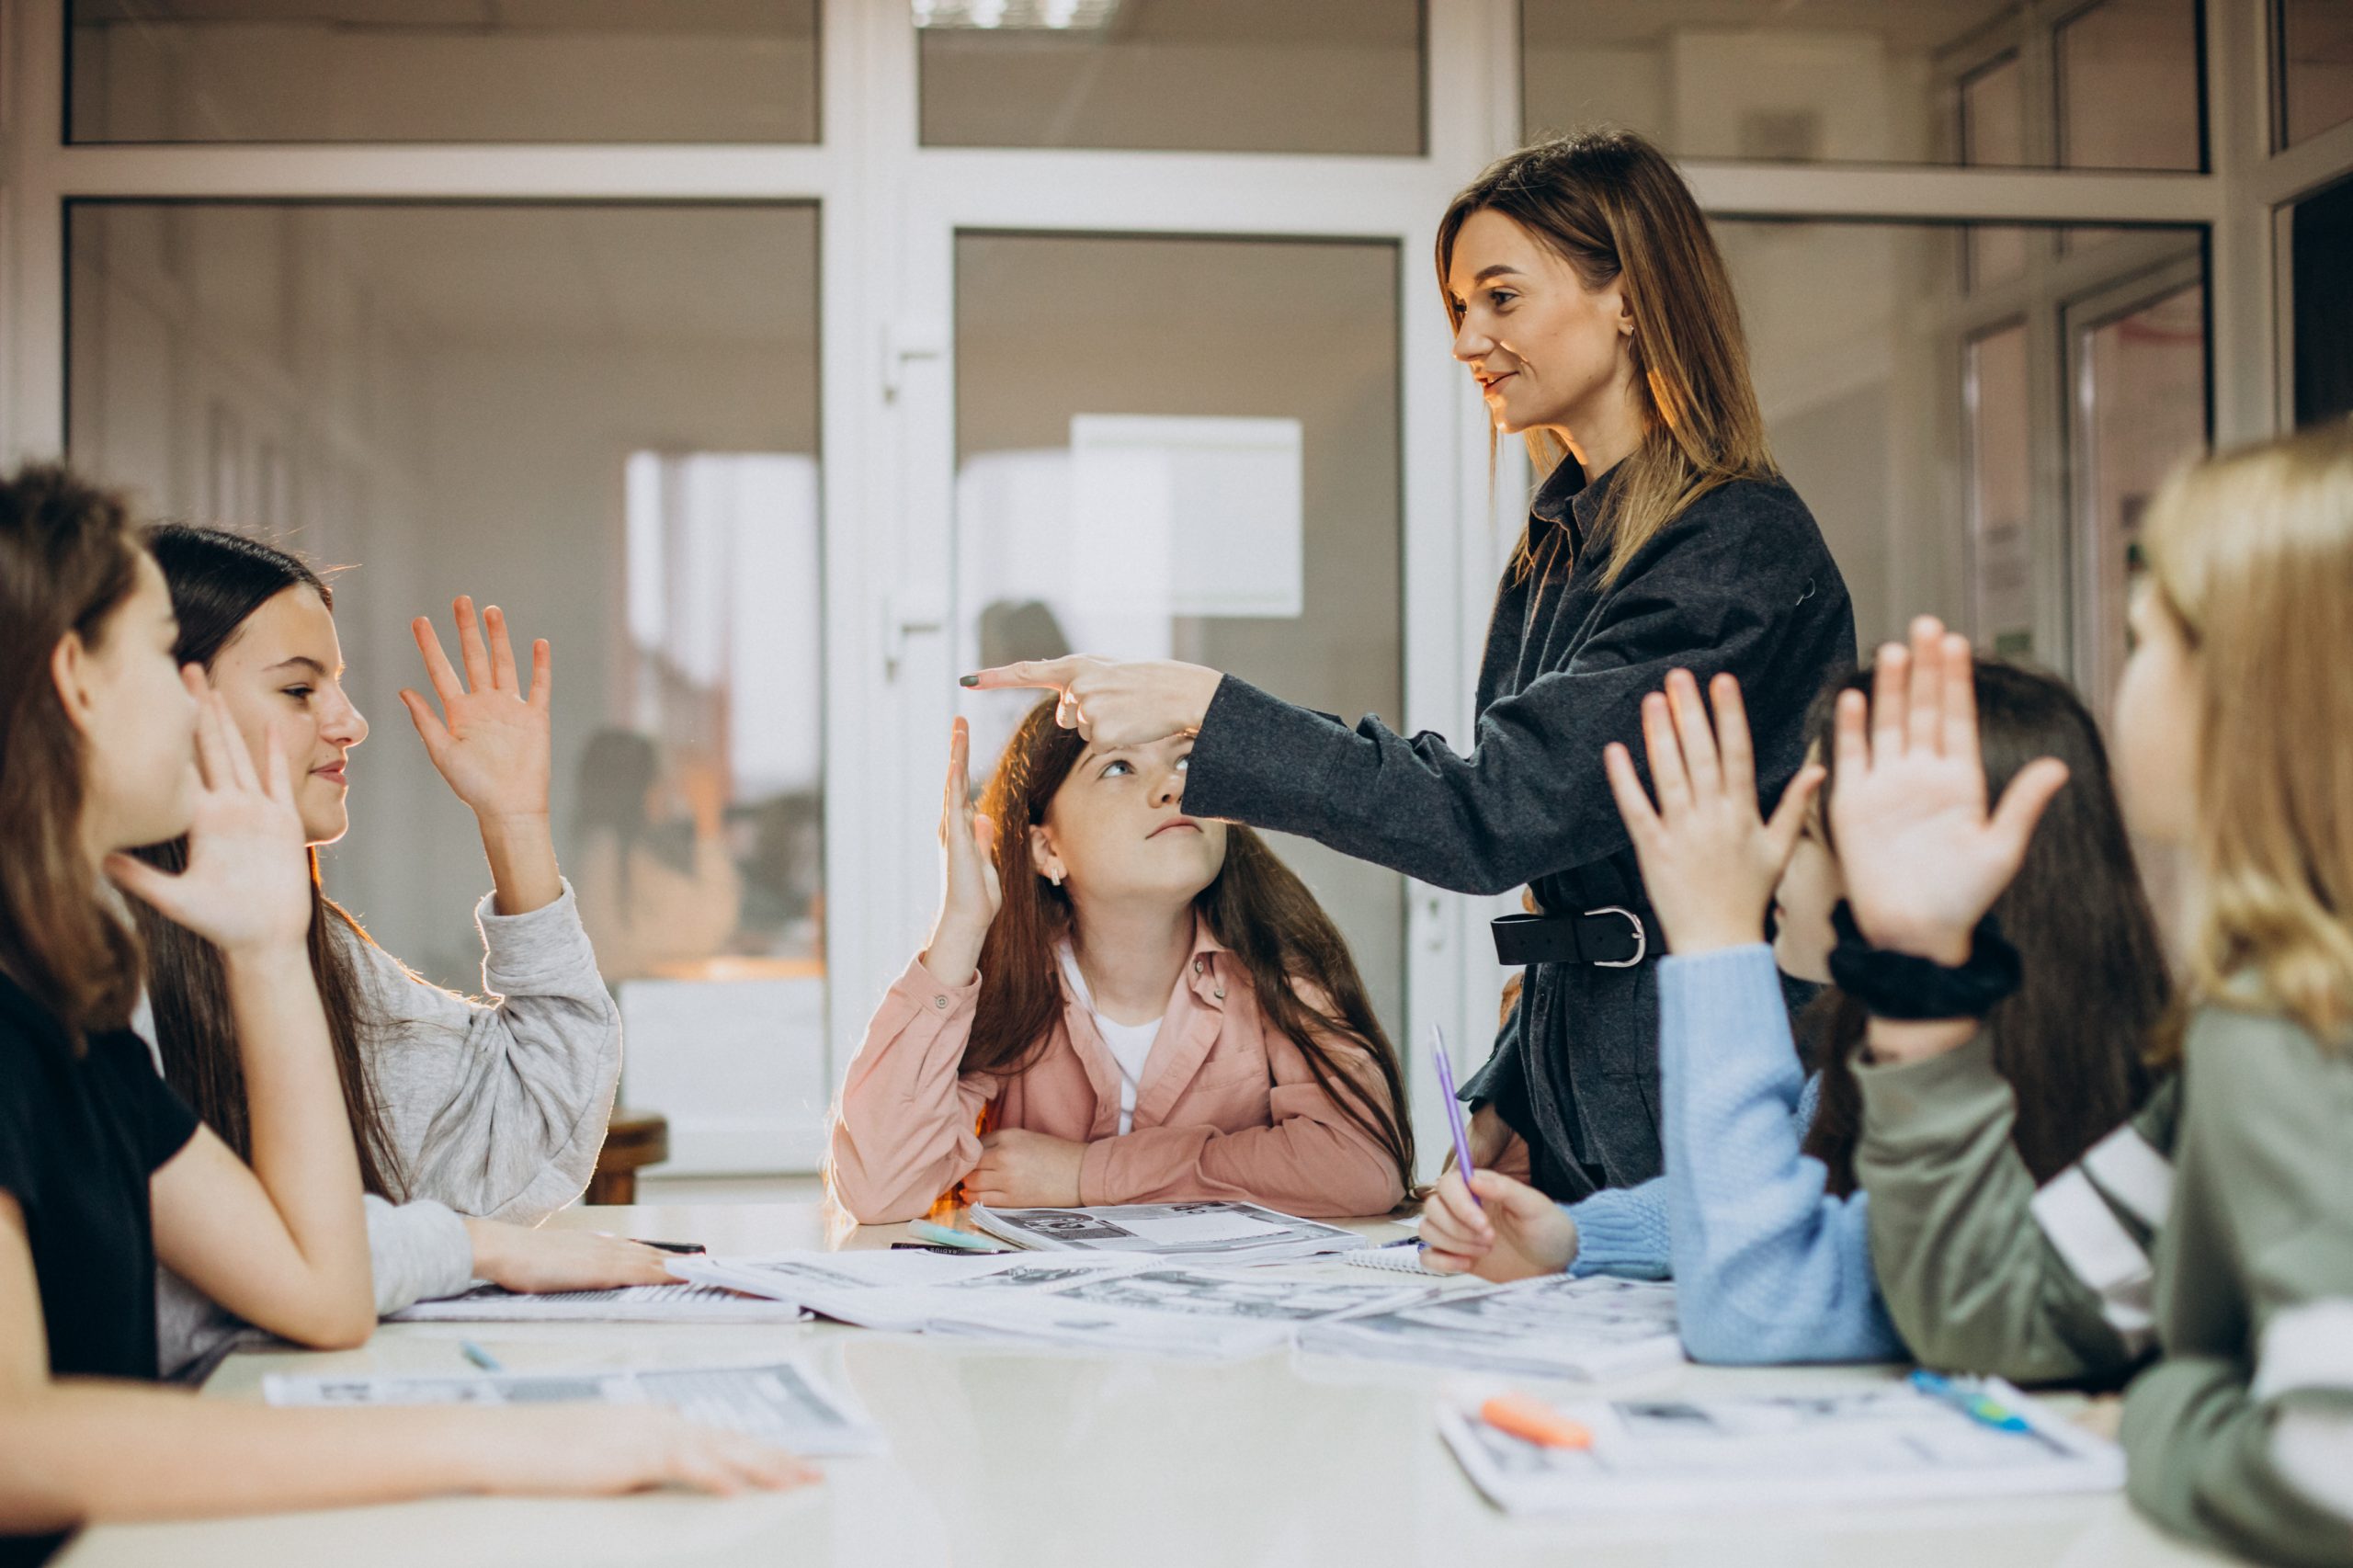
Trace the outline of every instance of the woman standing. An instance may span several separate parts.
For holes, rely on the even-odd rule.
[[[1563,1201],[1658,1176],[1655,930],[1600,761],[1605,744],[1639,736],[1641,699],[1673,667],[1737,676],[1754,718],[1760,792],[1774,801],[1802,760],[1802,720],[1816,688],[1855,657],[1853,617],[1844,582],[1807,508],[1771,463],[1725,267],[1694,199],[1665,157],[1637,135],[1603,131],[1531,146],[1497,163],[1455,199],[1438,227],[1437,267],[1459,358],[1477,379],[1497,429],[1525,435],[1543,481],[1498,593],[1478,683],[1475,746],[1464,756],[1430,733],[1403,738],[1369,715],[1354,728],[1199,665],[1073,658],[1016,665],[965,678],[968,686],[1042,686],[1061,692],[1061,722],[1114,746],[1194,731],[1187,810],[1302,835],[1436,885],[1482,894],[1529,883],[1540,916],[1498,928],[1499,956],[1529,965],[1518,1015],[1466,1094],[1479,1103],[1473,1155],[1490,1159],[1514,1131],[1527,1139],[1534,1183]]]

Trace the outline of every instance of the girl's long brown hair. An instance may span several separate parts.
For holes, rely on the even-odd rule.
[[[2340,419],[2307,432],[2216,458],[2174,478],[2153,504],[2146,530],[2158,608],[2171,616],[2196,656],[2196,901],[2188,962],[2189,999],[2279,1008],[2323,1041],[2341,1045],[2353,1021],[2353,686],[2339,661],[2353,640],[2353,420]]]
[[[0,970],[77,1035],[125,1026],[135,1004],[141,977],[137,938],[102,896],[82,848],[84,744],[52,678],[51,656],[68,634],[77,634],[94,650],[102,644],[109,619],[135,587],[139,547],[127,506],[119,496],[85,483],[61,466],[28,465],[0,485]]]
[[[1302,881],[1247,826],[1228,824],[1225,861],[1217,878],[1194,901],[1207,929],[1243,964],[1265,1017],[1299,1049],[1321,1089],[1350,1121],[1379,1142],[1395,1163],[1404,1191],[1415,1189],[1414,1145],[1396,1052],[1375,1017],[1345,939]],[[1032,861],[1029,829],[1044,822],[1049,804],[1085,749],[1083,738],[1055,723],[1056,699],[1049,698],[1031,710],[1010,740],[979,808],[996,824],[995,855],[1004,897],[980,956],[981,993],[961,1070],[1013,1075],[1034,1062],[1063,1015],[1064,1000],[1058,945],[1071,931],[1074,910],[1068,894],[1038,873]],[[1322,1038],[1339,1033],[1361,1042],[1381,1078],[1380,1095],[1336,1063]],[[1302,999],[1302,988],[1323,1005]]]
[[[2013,1143],[2039,1184],[2055,1176],[2136,1110],[2150,1087],[2144,1055],[2168,1008],[2169,983],[2158,928],[2142,884],[2096,720],[2055,676],[1982,659],[1974,682],[1989,799],[1996,799],[2019,769],[2039,756],[2056,756],[2069,767],[2069,780],[2045,811],[2017,876],[1993,907],[2001,930],[2022,956],[2023,983],[1988,1016],[1995,1066],[2017,1094]],[[1822,1079],[1819,1106],[1804,1151],[1824,1162],[1831,1193],[1854,1191],[1853,1158],[1861,1131],[1861,1102],[1850,1062],[1868,1021],[1853,999],[1831,989],[1815,1001],[1803,1022]],[[1843,689],[1870,694],[1870,673],[1865,668],[1824,688],[1809,712],[1805,733],[1825,764],[1834,757],[1835,704]],[[1824,823],[1836,781],[1834,768],[1815,809]]]
[[[250,1159],[250,1124],[241,1051],[228,1000],[222,958],[213,944],[133,901],[147,954],[146,975],[166,1080],[241,1158]],[[332,610],[332,587],[301,560],[265,543],[224,530],[169,525],[150,530],[147,542],[165,574],[180,626],[175,657],[210,668],[261,605],[289,588],[309,588]],[[367,1049],[372,1027],[354,954],[370,940],[354,918],[323,892],[315,849],[310,854],[312,908],[307,945],[367,1192],[398,1200],[404,1196],[397,1159],[369,1070]],[[173,872],[186,865],[185,837],[137,851],[142,858]]]
[[[1664,153],[1632,131],[1600,128],[1536,143],[1499,159],[1454,198],[1438,226],[1435,267],[1449,317],[1459,329],[1462,313],[1449,284],[1453,251],[1463,223],[1481,210],[1500,212],[1568,263],[1589,290],[1619,281],[1634,324],[1629,347],[1645,434],[1612,487],[1605,517],[1609,553],[1603,580],[1613,581],[1647,542],[1699,496],[1727,482],[1776,475],[1753,383],[1736,299],[1713,236],[1688,188]],[[1550,432],[1530,431],[1528,447],[1540,476],[1571,457]]]

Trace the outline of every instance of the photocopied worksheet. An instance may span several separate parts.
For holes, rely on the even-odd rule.
[[[539,1322],[690,1323],[790,1323],[808,1315],[797,1305],[719,1286],[683,1281],[679,1283],[539,1293],[514,1293],[494,1285],[483,1285],[456,1297],[419,1302],[389,1315],[386,1321],[492,1323]]]
[[[1305,1352],[1408,1361],[1469,1370],[1597,1381],[1636,1375],[1675,1366],[1682,1360],[1672,1284],[1597,1277],[1581,1278],[1553,1276],[1403,1305],[1393,1310],[1310,1325],[1300,1333],[1300,1346]]]
[[[2123,1456],[2116,1446],[2052,1415],[2006,1384],[1988,1382],[1984,1389],[2014,1419],[2006,1426],[1980,1420],[1948,1400],[1897,1383],[1824,1394],[1711,1399],[1568,1403],[1557,1414],[1586,1428],[1590,1448],[1543,1447],[1490,1426],[1461,1403],[1443,1404],[1438,1416],[1442,1436],[1479,1490],[1509,1513],[1567,1513],[1906,1502],[2114,1490],[2123,1484]]]
[[[748,1365],[591,1370],[577,1372],[470,1372],[443,1375],[269,1375],[263,1381],[265,1400],[272,1405],[344,1407],[435,1404],[514,1405],[561,1403],[673,1405],[691,1420],[756,1437],[801,1455],[824,1456],[880,1453],[887,1444],[880,1427],[852,1400],[828,1388],[795,1361]]]
[[[1079,1278],[1024,1292],[988,1289],[991,1279],[977,1279],[951,1293],[961,1298],[933,1320],[933,1331],[1034,1341],[1069,1347],[1224,1358],[1259,1354],[1289,1344],[1302,1325],[1351,1312],[1378,1312],[1429,1295],[1431,1288],[1399,1282],[1362,1282],[1292,1278],[1267,1269],[1162,1265]]]
[[[1036,1258],[1018,1252],[963,1255],[905,1250],[839,1252],[800,1251],[745,1257],[689,1256],[673,1261],[673,1271],[696,1283],[758,1295],[775,1301],[788,1302],[840,1322],[880,1330],[921,1331],[938,1312],[937,1288],[992,1278]],[[1083,1260],[1094,1268],[1133,1267],[1127,1259]],[[1006,1281],[1006,1288],[1032,1288],[1040,1281],[1024,1278]]]
[[[1083,1208],[992,1209],[977,1204],[968,1210],[973,1224],[983,1232],[1021,1246],[1050,1251],[1147,1254],[1165,1257],[1212,1258],[1227,1261],[1276,1261],[1347,1253],[1369,1244],[1362,1235],[1339,1228],[1235,1200],[1196,1200]]]

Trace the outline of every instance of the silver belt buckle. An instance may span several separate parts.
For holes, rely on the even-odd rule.
[[[1584,912],[1584,917],[1614,915],[1625,918],[1633,931],[1636,944],[1635,953],[1625,960],[1592,960],[1592,967],[1620,969],[1636,967],[1644,960],[1647,951],[1647,933],[1643,922],[1633,912],[1621,906],[1604,906]]]

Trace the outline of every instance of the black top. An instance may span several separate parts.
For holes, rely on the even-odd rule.
[[[199,1119],[161,1078],[142,1040],[127,1029],[92,1035],[79,1053],[59,1020],[5,975],[0,975],[0,1185],[22,1209],[47,1328],[51,1373],[153,1380],[157,1375],[155,1274],[148,1178],[189,1142]]]
[[[1608,542],[1593,537],[1615,470],[1589,485],[1573,461],[1548,477],[1531,507],[1527,560],[1506,568],[1493,613],[1478,686],[1475,746],[1466,757],[1432,733],[1404,739],[1369,715],[1356,725],[1281,701],[1231,676],[1220,683],[1190,757],[1187,809],[1301,835],[1443,888],[1492,895],[1526,881],[1550,914],[1623,905],[1646,921],[1654,958],[1662,947],[1600,760],[1607,742],[1625,741],[1644,774],[1639,704],[1677,665],[1705,680],[1723,670],[1739,678],[1756,742],[1760,796],[1769,805],[1802,763],[1802,716],[1820,687],[1855,662],[1855,629],[1846,585],[1809,511],[1785,481],[1736,481],[1703,494],[1640,550],[1613,585],[1603,585]],[[1563,1201],[1659,1175],[1656,988],[1652,971],[1544,963],[1529,968],[1518,1011],[1465,1096],[1491,1101],[1529,1143],[1538,1186]]]

